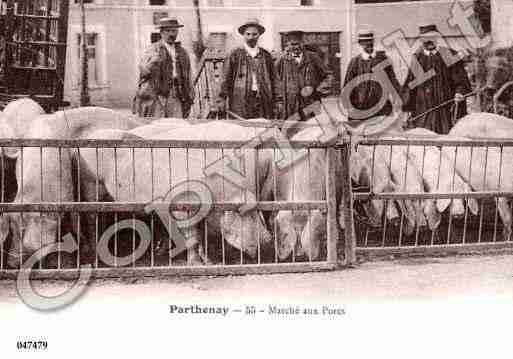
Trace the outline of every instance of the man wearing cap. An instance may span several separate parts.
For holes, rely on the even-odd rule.
[[[189,55],[176,39],[180,28],[184,27],[174,18],[161,18],[158,27],[160,29],[161,39],[150,46],[145,52],[139,64],[140,76],[138,90],[136,95],[134,112],[143,117],[166,117],[187,118],[194,98],[193,86],[191,80],[191,68]]]
[[[330,90],[328,72],[321,59],[315,52],[307,50],[304,45],[304,33],[300,31],[291,31],[286,34],[286,50],[278,59],[275,64],[277,79],[276,83],[277,87],[278,109],[278,117],[285,120],[295,113],[299,113],[300,117],[304,119],[301,110],[321,98],[321,95],[328,95]]]
[[[348,112],[349,120],[355,121],[360,121],[379,116],[389,116],[393,111],[393,105],[391,99],[396,103],[399,99],[393,96],[400,93],[401,87],[397,79],[391,62],[384,51],[375,51],[374,44],[374,32],[370,29],[366,27],[362,27],[358,33],[358,43],[360,47],[360,54],[352,58],[348,66],[344,82],[344,86],[342,100],[345,108]],[[382,71],[386,77],[386,82],[378,76],[381,72],[376,70],[383,67]],[[389,84],[394,88],[393,94],[387,85]],[[346,97],[344,91],[349,91]]]
[[[231,52],[225,60],[223,71],[223,77],[219,97],[219,107],[222,109],[226,107],[235,114],[244,118],[274,118],[275,84],[274,64],[271,54],[266,50],[258,46],[258,41],[261,35],[265,32],[265,28],[255,19],[251,19],[238,28],[238,32],[244,37],[244,44]]]
[[[467,107],[464,95],[471,92],[471,86],[463,63],[454,50],[446,47],[437,46],[436,41],[442,36],[435,25],[419,26],[422,47],[415,52],[404,87],[404,91],[407,95],[403,110],[412,113],[413,121],[410,125],[414,127],[423,127],[440,134],[447,134],[454,124],[453,119],[459,119],[467,114]],[[419,73],[433,72],[433,76],[418,81]],[[445,102],[449,102],[438,109],[430,111]]]

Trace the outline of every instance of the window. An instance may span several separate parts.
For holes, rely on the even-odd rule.
[[[97,61],[97,43],[98,37],[96,33],[86,33],[86,40],[87,54],[88,62],[87,60],[88,72],[88,82],[89,86],[97,86],[99,83],[99,67]],[[77,41],[78,47],[79,70],[81,66],[81,57],[82,47],[81,38],[81,34],[78,34]],[[81,78],[81,70],[78,71],[78,81],[80,84]]]
[[[166,5],[166,0],[149,0],[149,4],[151,5],[158,6]]]
[[[224,32],[214,32],[209,34],[208,43],[208,47],[210,48],[214,48],[220,50],[226,50],[227,36],[228,35]]]
[[[94,0],[83,0],[84,4],[93,3],[94,3]],[[81,1],[79,0],[75,0],[75,4],[80,4]]]
[[[300,0],[300,5],[303,6],[313,6],[314,4],[314,0]]]

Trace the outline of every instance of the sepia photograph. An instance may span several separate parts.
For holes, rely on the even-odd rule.
[[[169,354],[197,357],[427,357],[511,357],[507,324],[513,320],[513,27],[513,0],[0,0],[0,319],[0,358],[18,358],[28,353],[40,357],[134,357]]]

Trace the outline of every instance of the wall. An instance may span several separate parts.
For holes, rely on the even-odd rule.
[[[153,12],[166,11],[169,15],[177,17],[186,26],[180,30],[179,39],[195,61],[192,50],[192,43],[196,36],[194,30],[196,26],[195,13],[190,0],[168,0],[168,6],[149,6],[149,0],[97,0],[95,4],[86,4],[86,12],[87,30],[99,33],[99,48],[98,52],[102,82],[90,88],[90,95],[93,104],[97,105],[117,107],[129,107],[134,94],[138,77],[137,62],[144,50],[150,43],[150,33],[156,31],[153,22]],[[316,6],[300,8],[299,1],[289,0],[225,0],[225,4],[232,5],[229,9],[225,7],[207,7],[208,0],[201,0],[203,31],[206,39],[210,32],[226,32],[228,36],[228,46],[232,47],[240,43],[240,37],[236,30],[239,24],[249,17],[259,17],[268,30],[262,38],[261,45],[269,50],[280,49],[280,32],[296,28],[308,31],[344,31],[344,10],[350,2],[335,0],[318,0]],[[72,2],[70,8],[65,87],[65,96],[74,106],[79,103],[79,67],[77,34],[80,30],[80,7]],[[341,70],[346,66],[343,60]],[[342,49],[346,48],[345,44],[341,44]]]
[[[513,46],[513,21],[512,17],[513,11],[513,1],[509,0],[491,0],[491,14],[492,36],[494,42],[494,46],[499,47]]]
[[[418,25],[425,23],[436,23],[444,34],[449,34],[449,44],[456,47],[466,47],[465,37],[449,27],[446,20],[454,1],[447,0],[377,4],[352,5],[350,0],[316,0],[314,6],[304,7],[299,6],[299,0],[223,0],[228,7],[208,7],[208,0],[200,0],[203,28],[205,39],[212,32],[224,32],[228,34],[227,45],[232,47],[241,42],[236,30],[239,24],[249,17],[259,17],[267,29],[260,44],[270,50],[280,48],[280,32],[295,29],[317,32],[326,31],[341,31],[341,70],[342,78],[351,55],[355,55],[357,48],[354,35],[359,24],[371,24],[379,38],[399,28],[411,42],[416,38]],[[168,6],[149,6],[149,0],[95,0],[103,3],[88,4],[86,12],[88,27],[93,30],[103,31],[99,38],[102,42],[100,54],[102,63],[103,83],[96,88],[91,89],[90,94],[94,104],[116,107],[129,107],[135,91],[138,76],[137,63],[143,51],[150,44],[150,32],[156,31],[153,22],[153,12],[166,11],[171,15],[176,16],[187,26],[181,29],[179,39],[194,59],[192,52],[192,42],[196,37],[196,20],[191,0],[168,0]],[[77,43],[75,37],[80,25],[79,7],[72,3],[70,7],[70,30],[66,72],[65,97],[74,104],[78,104],[79,92],[77,80],[78,74]],[[404,76],[409,59],[402,60],[397,54],[391,53],[395,68],[402,80]],[[466,0],[464,4],[471,4],[471,0]]]
[[[447,21],[451,16],[451,9],[455,6],[461,6],[453,0],[437,0],[435,1],[421,1],[379,4],[361,4],[356,6],[355,20],[357,24],[369,24],[375,31],[377,39],[377,48],[386,50],[393,63],[398,78],[401,82],[405,80],[411,55],[403,57],[398,51],[393,51],[393,49],[384,45],[382,42],[385,37],[397,31],[401,31],[410,46],[414,49],[419,45],[414,43],[417,39],[418,29],[419,25],[431,24],[435,24],[444,37],[449,46],[459,51],[463,51],[469,48],[467,37],[474,34],[464,34],[456,27],[451,27]],[[465,0],[460,3],[464,7],[473,5],[471,0]],[[359,50],[356,44],[356,39],[353,39],[353,54]]]

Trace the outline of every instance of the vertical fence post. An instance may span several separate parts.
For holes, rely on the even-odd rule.
[[[341,216],[340,220],[343,221],[344,233],[344,241],[345,245],[344,252],[346,265],[353,265],[356,261],[356,237],[354,224],[353,207],[353,199],[351,183],[350,168],[350,158],[351,152],[350,143],[346,142],[341,150],[341,171],[342,175],[341,182]]]
[[[335,170],[337,164],[336,161],[336,149],[333,147],[328,147],[326,155],[326,190],[327,212],[327,257],[328,263],[334,264],[338,263],[338,227],[337,216],[336,189],[336,182],[337,180]]]

